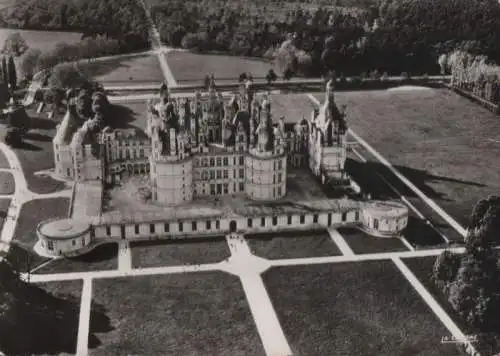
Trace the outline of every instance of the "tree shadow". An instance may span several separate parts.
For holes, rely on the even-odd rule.
[[[438,232],[423,220],[419,218],[410,215],[408,218],[408,223],[406,228],[403,232],[403,236],[412,244],[418,246],[432,246],[439,245],[445,243],[445,242]]]
[[[35,141],[49,142],[52,141],[53,138],[47,135],[33,132],[29,132],[24,135],[24,137],[25,139]]]
[[[137,59],[149,57],[151,55],[145,54],[139,54],[136,56],[121,58],[115,58],[108,60],[104,61],[86,62],[81,64],[81,67],[86,74],[90,77],[97,77],[106,75],[118,69],[125,68],[130,68],[134,66],[126,63],[126,62]]]
[[[87,263],[107,261],[117,257],[118,251],[118,247],[116,243],[111,243],[107,244],[104,244],[95,248],[95,249],[88,253],[77,257],[70,258],[70,260]]]
[[[8,255],[6,255],[6,259],[15,271],[25,273],[32,270],[38,266],[50,260],[49,259],[41,256],[36,253],[31,247],[25,245],[18,242],[10,243]]]
[[[364,190],[368,192],[373,192],[377,196],[398,197],[392,190],[376,173],[382,175],[386,181],[390,183],[398,192],[407,197],[417,197],[414,191],[409,188],[384,165],[380,163],[371,161],[364,163],[347,158],[346,165],[346,169],[360,186]],[[393,167],[397,170],[429,198],[436,200],[447,201],[452,201],[445,194],[434,189],[429,183],[435,182],[439,181],[478,187],[486,187],[486,185],[476,182],[441,176],[434,175],[426,171],[404,166],[397,165]]]
[[[46,118],[34,116],[30,118],[30,129],[37,130],[51,130],[56,128],[57,124],[57,122],[53,120]]]
[[[18,144],[12,145],[13,148],[21,150],[34,151],[41,151],[43,150],[41,147],[37,146],[25,141],[23,141]]]
[[[111,320],[107,314],[106,308],[102,305],[92,300],[91,304],[90,319],[89,332],[88,347],[92,349],[102,345],[102,342],[96,334],[101,333],[107,333],[112,331],[115,329],[111,322]]]
[[[80,298],[71,294],[50,293],[36,285],[31,285],[23,283],[12,292],[16,299],[13,307],[9,313],[8,317],[4,317],[0,322],[1,327],[0,338],[0,345],[5,354],[19,355],[46,354],[75,353],[78,335],[80,303]],[[91,320],[99,320],[98,324],[93,325],[92,332],[109,332],[112,328],[104,307],[93,302],[90,316]]]
[[[111,104],[109,111],[106,117],[106,124],[112,128],[119,129],[129,129],[137,126],[130,124],[136,121],[138,114],[128,107],[123,105]],[[146,104],[144,107],[144,112],[146,109]]]

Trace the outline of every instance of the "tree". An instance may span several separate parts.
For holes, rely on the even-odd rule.
[[[445,294],[448,290],[449,284],[454,281],[455,277],[460,266],[461,256],[452,252],[448,250],[445,250],[437,257],[433,267],[433,273],[432,275],[434,282]]]
[[[207,89],[207,91],[210,86],[211,80],[211,79],[210,75],[206,74],[203,81],[205,89]]]
[[[6,133],[4,140],[7,145],[14,147],[18,147],[22,142],[22,137],[21,130],[17,128],[13,127],[15,128],[9,128]]]
[[[14,61],[14,58],[11,56],[9,56],[8,65],[8,81],[11,91],[16,90],[17,86],[17,73]]]
[[[31,80],[38,66],[39,59],[41,55],[41,51],[37,49],[30,48],[22,55],[20,63],[20,67],[22,74],[26,79]]]
[[[472,248],[475,246],[482,246],[496,243],[500,241],[500,197],[492,195],[485,199],[483,199],[477,202],[471,214],[468,232],[465,241],[468,248]]]
[[[239,82],[241,83],[245,82],[248,78],[247,73],[244,72],[240,74],[239,77]]]
[[[8,83],[8,73],[7,62],[6,57],[2,57],[2,77],[4,82],[7,83]]]
[[[26,41],[19,32],[14,32],[10,34],[5,40],[4,45],[2,51],[3,54],[13,56],[19,56],[23,54],[28,48],[27,42]]]
[[[61,89],[78,88],[90,82],[89,76],[73,63],[62,63],[57,65],[52,69],[50,78],[49,79],[49,87]]]
[[[277,80],[277,76],[274,70],[271,68],[266,75],[266,79],[269,85],[273,82]]]

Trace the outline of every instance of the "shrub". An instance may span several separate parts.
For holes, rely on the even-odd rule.
[[[9,128],[6,133],[5,138],[5,143],[10,146],[15,147],[19,146],[22,142],[22,135],[20,129],[16,128]]]
[[[460,266],[461,259],[460,255],[454,253],[448,250],[445,250],[437,257],[433,267],[432,278],[434,282],[445,294],[448,290],[449,285],[455,278],[458,270]]]

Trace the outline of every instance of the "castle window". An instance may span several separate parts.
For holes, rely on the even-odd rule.
[[[144,158],[144,150],[142,148],[139,150],[139,154],[140,158]]]
[[[109,236],[111,235],[111,231],[110,226],[106,226],[106,235]]]
[[[244,156],[239,156],[239,165],[244,165]]]
[[[228,185],[226,182],[224,185],[223,183],[223,188],[224,194],[228,194]]]
[[[242,179],[244,178],[244,169],[240,169],[239,172],[239,178]]]
[[[154,224],[150,224],[149,229],[151,234],[154,234],[155,232],[155,226]]]
[[[282,181],[282,175],[280,172],[278,175],[278,183],[281,183]]]
[[[253,223],[253,219],[252,218],[248,218],[247,223],[248,228],[252,228]]]
[[[228,166],[228,159],[229,158],[225,157],[224,156],[223,163],[224,166]]]
[[[183,223],[181,222],[178,223],[178,228],[179,232],[183,232]]]
[[[47,243],[47,245],[48,249],[52,251],[53,249],[54,251],[54,246],[53,241],[50,241],[50,239]]]
[[[278,169],[280,169],[281,171],[282,167],[282,161],[281,158],[278,162]]]
[[[71,176],[71,169],[69,168],[67,168],[67,176]]]
[[[272,217],[272,222],[273,226],[276,226],[277,224],[277,217],[275,216]]]
[[[236,180],[237,176],[236,169],[234,169],[233,172],[233,178],[235,178]]]
[[[215,184],[210,184],[210,193],[211,195],[215,195]]]
[[[302,215],[300,215],[300,224],[304,224],[305,222],[305,217],[302,213]]]
[[[276,161],[273,161],[273,169],[276,170],[277,165]]]
[[[236,157],[233,157],[233,164],[236,165],[236,161],[237,163],[236,158]]]
[[[75,246],[76,244],[76,240],[72,240],[72,246]]]
[[[244,191],[244,184],[245,183],[241,182],[239,184],[239,190],[240,192]]]
[[[281,196],[282,195],[282,191],[281,187],[278,187],[278,196]]]
[[[215,172],[216,171],[212,170],[210,172],[210,179],[215,179]]]
[[[356,211],[355,214],[355,221],[359,221],[359,211]]]
[[[208,160],[207,158],[203,158],[202,161],[202,166],[204,167],[208,166]]]
[[[223,175],[224,179],[228,179],[228,170],[224,170],[223,173]]]
[[[137,223],[135,226],[135,234],[139,234],[140,230],[139,231],[139,226]]]
[[[192,223],[192,231],[197,231],[197,223],[198,222],[194,221]]]
[[[60,161],[59,154],[56,155],[56,160],[59,162]]]
[[[222,162],[221,158],[219,156],[217,159],[217,166],[221,166]]]
[[[313,217],[313,223],[318,223],[318,214],[314,214]]]
[[[379,227],[379,221],[377,219],[373,219],[373,227],[374,229],[378,229]]]
[[[211,167],[215,166],[215,159],[214,158],[210,158],[210,166],[213,166]]]
[[[221,179],[222,177],[222,172],[219,170],[215,171],[217,172],[217,179]]]
[[[292,224],[292,215],[288,215],[287,218],[287,224],[290,225]]]
[[[209,220],[207,221],[206,222],[206,229],[209,230],[211,229],[211,221]]]
[[[343,211],[342,216],[341,218],[344,223],[347,219],[347,214],[348,213],[344,212]]]
[[[261,227],[264,227],[265,225],[265,217],[262,217],[261,220]]]
[[[218,220],[214,221],[216,222],[216,229],[220,229],[220,221]]]
[[[277,176],[273,175],[273,184],[276,184],[276,177]]]
[[[207,171],[203,171],[202,174],[202,180],[208,180],[208,173]]]
[[[164,232],[169,232],[170,228],[169,230],[169,223],[164,223]]]

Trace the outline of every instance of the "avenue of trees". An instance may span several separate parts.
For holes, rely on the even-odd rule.
[[[466,250],[464,254],[456,254],[449,251],[443,252],[436,260],[433,271],[433,279],[438,288],[444,293],[451,305],[457,312],[471,327],[481,332],[493,332],[499,330],[500,324],[498,317],[500,310],[500,272],[497,254],[493,247],[500,243],[500,196],[491,196],[486,199],[480,200],[474,208],[471,217],[467,236],[465,240],[465,246]]]

